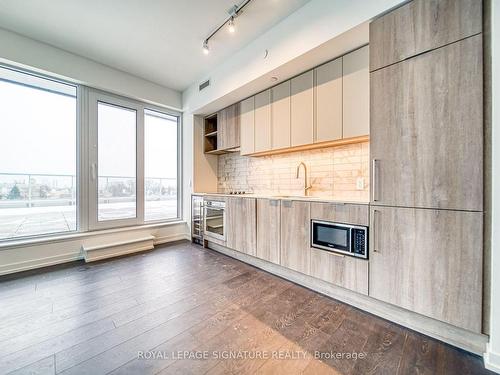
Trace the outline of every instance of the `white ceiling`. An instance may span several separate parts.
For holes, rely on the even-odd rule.
[[[227,10],[235,4],[240,4],[241,0],[54,0],[47,1],[34,0],[0,0],[0,27],[65,50],[176,90],[182,91],[194,82],[203,78],[214,68],[261,34],[305,4],[310,0],[252,0],[236,20],[236,33],[230,34],[225,27],[210,41],[210,55],[204,55],[201,48],[203,39],[228,16]]]

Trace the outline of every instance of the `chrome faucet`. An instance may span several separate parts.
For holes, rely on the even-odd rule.
[[[303,166],[304,168],[304,195],[307,196],[308,196],[308,191],[313,187],[310,185],[308,185],[307,172],[307,167],[305,163],[303,162],[301,162],[297,167],[296,174],[296,178],[299,178],[300,167]]]

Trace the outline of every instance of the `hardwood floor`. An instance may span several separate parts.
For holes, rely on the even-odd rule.
[[[0,374],[240,374],[476,374],[487,373],[480,358],[336,301],[223,255],[185,242],[180,242],[167,246],[159,247],[148,253],[91,264],[77,262],[0,278]],[[331,353],[344,353],[344,358],[331,358]],[[347,357],[360,352],[358,360]]]

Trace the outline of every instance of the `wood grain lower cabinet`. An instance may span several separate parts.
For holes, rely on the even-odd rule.
[[[344,288],[349,289],[362,294],[368,295],[368,261],[347,256],[334,254],[330,252],[323,250],[311,248],[311,270],[310,275]]]
[[[372,71],[426,51],[437,48],[456,41],[482,32],[482,0],[414,0],[382,16],[370,23],[370,70]]]
[[[254,97],[251,97],[244,100],[239,104],[240,108],[239,110],[240,120],[240,155],[247,155],[255,152],[255,142],[254,138],[255,126],[255,108]]]
[[[234,250],[239,251],[254,256],[256,255],[256,198],[244,198],[228,197],[226,201],[226,246]]]
[[[482,317],[482,249],[483,239],[482,230],[483,214],[478,212],[386,207],[372,207],[370,209],[371,230],[370,241],[369,296],[480,334]]]
[[[311,254],[310,247],[310,202],[282,200],[281,205],[281,253],[280,265],[305,274],[309,274],[310,270],[310,258]]]
[[[369,224],[369,208],[368,204],[358,204],[328,203],[311,203],[311,219],[330,221],[368,226]]]
[[[370,136],[370,152],[373,164],[372,183],[372,203],[390,206],[438,208],[478,211],[483,210],[483,102],[482,35],[477,35],[371,73]]]
[[[280,200],[268,199],[257,199],[257,246],[256,255],[257,257],[271,262],[276,264],[280,264],[280,244],[281,206]]]

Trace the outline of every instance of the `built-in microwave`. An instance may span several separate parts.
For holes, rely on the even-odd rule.
[[[368,227],[356,225],[316,220],[311,220],[311,247],[338,253],[364,259],[368,259]]]

